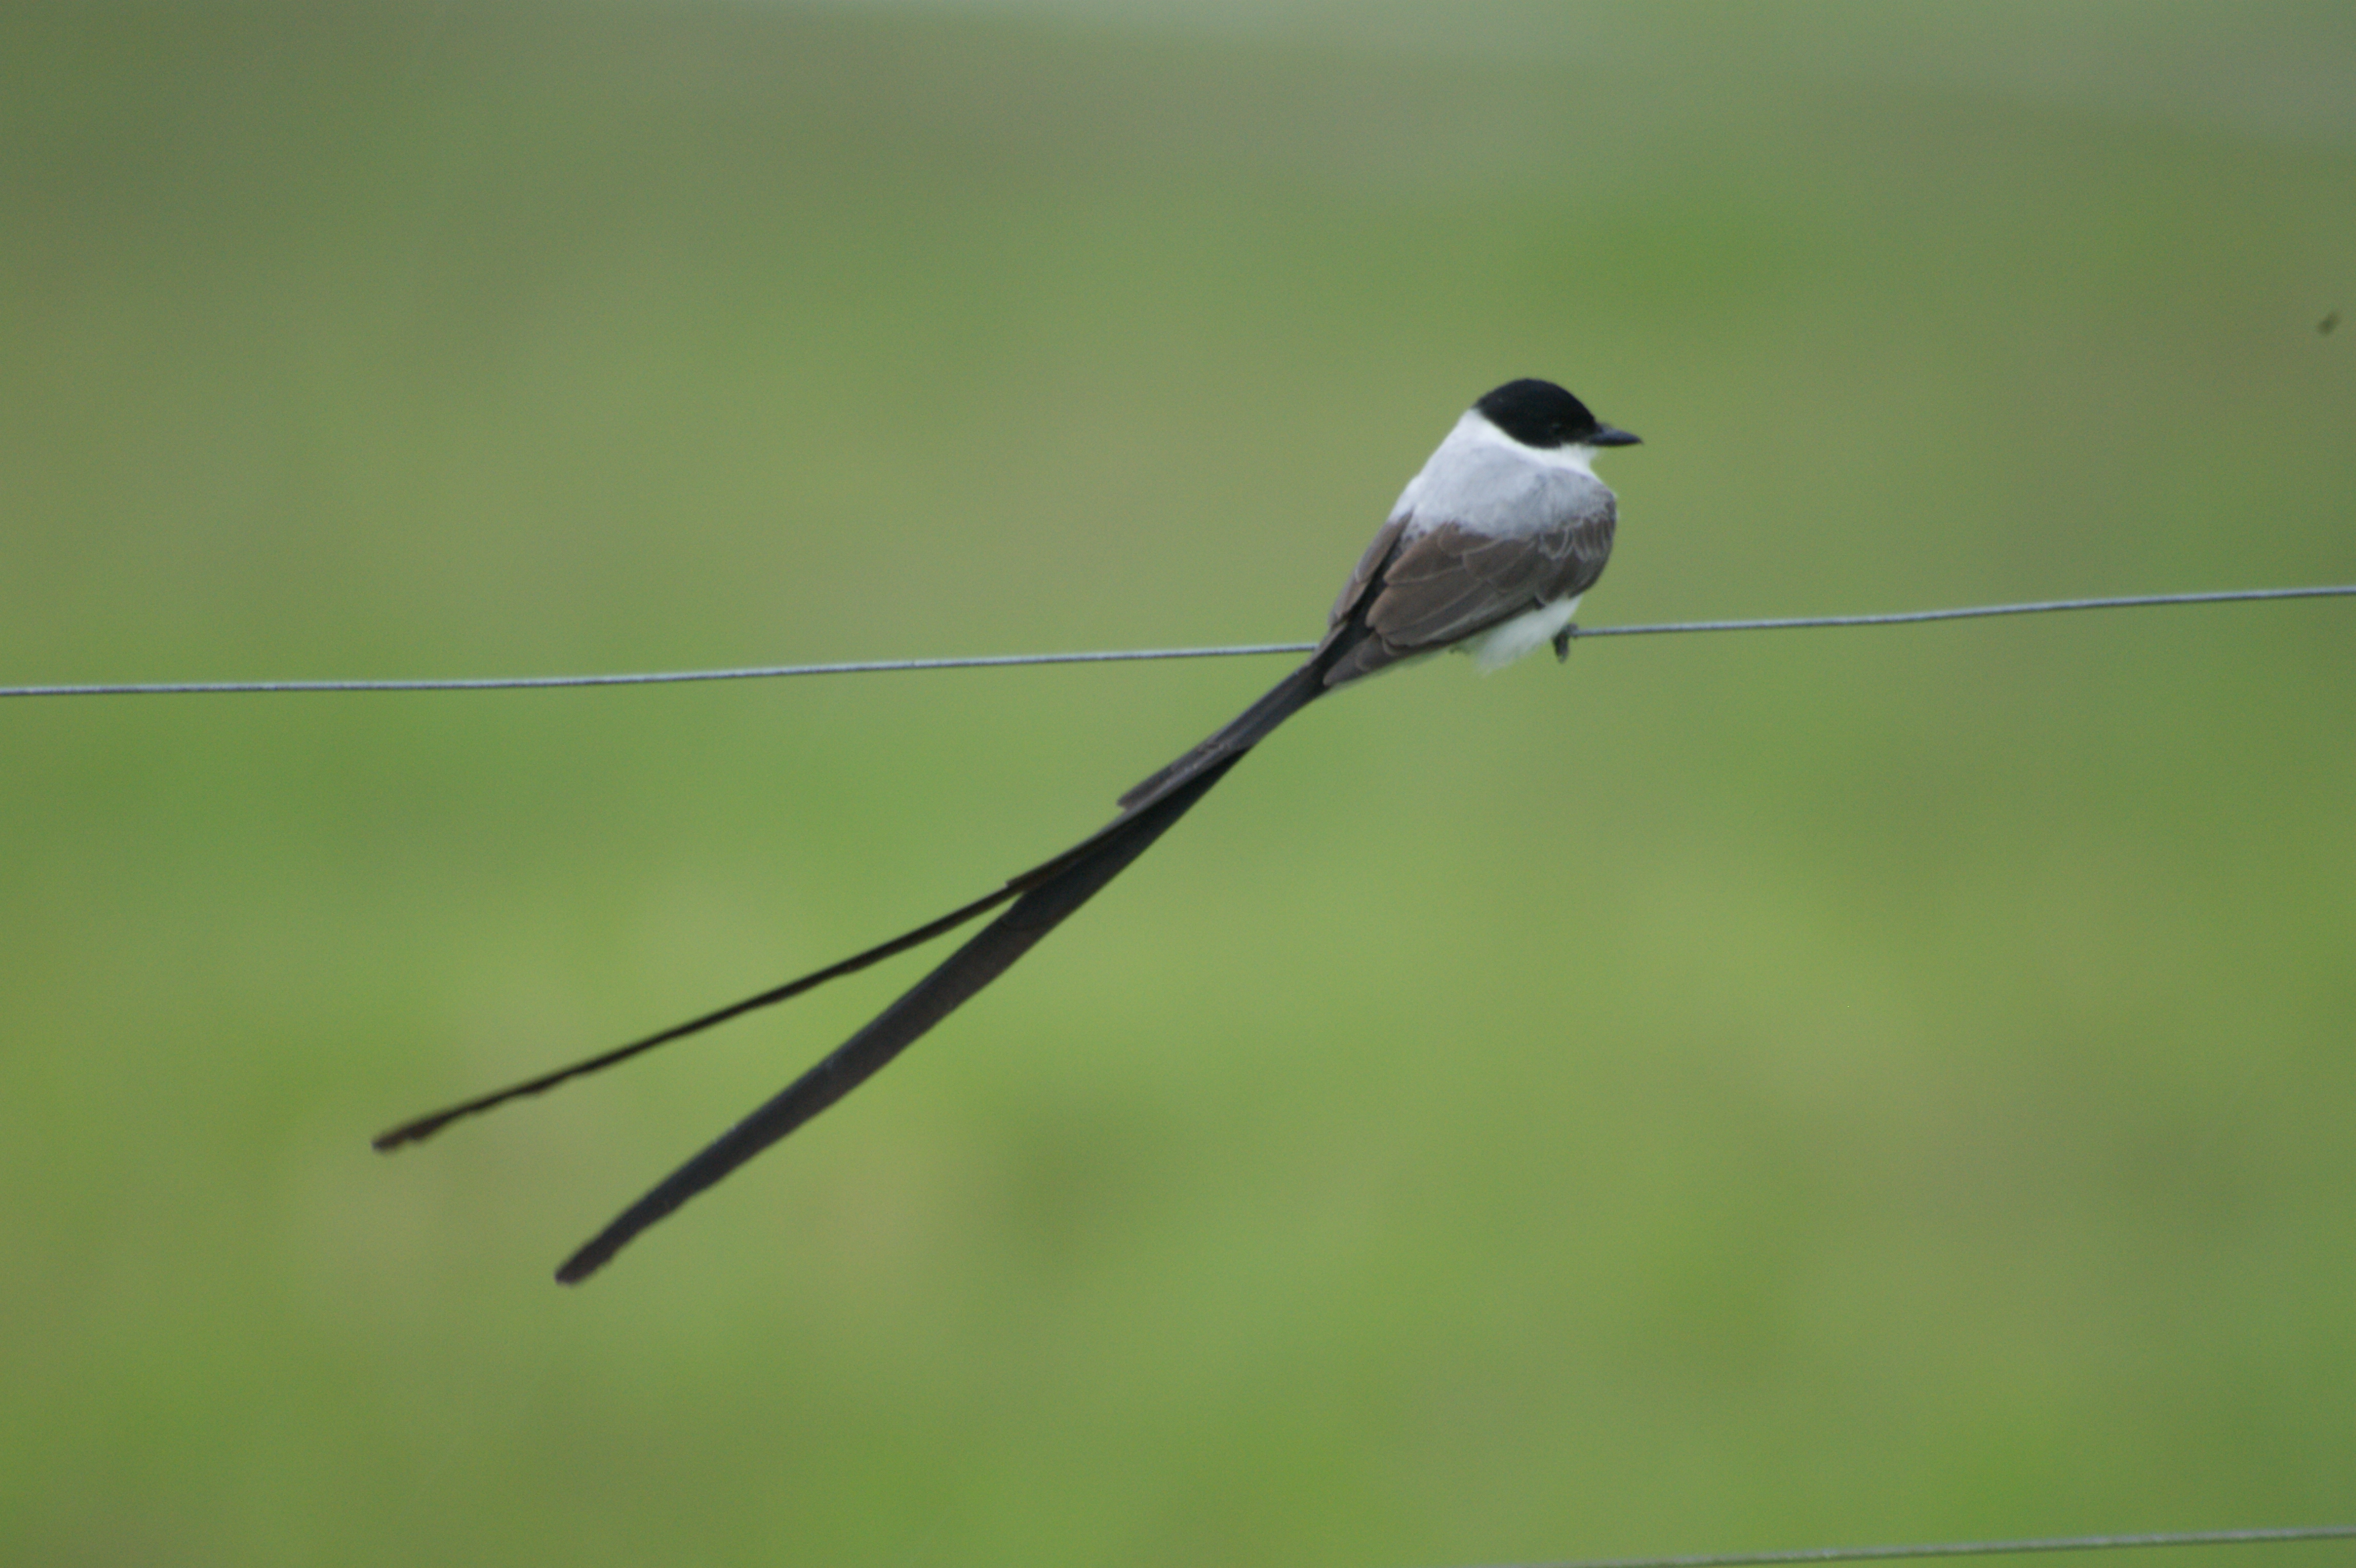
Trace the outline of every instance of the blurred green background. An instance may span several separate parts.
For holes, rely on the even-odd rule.
[[[1274,660],[543,693],[53,700],[1,703],[0,1559],[20,1563],[864,1563],[1433,1564],[1963,1536],[2314,1522],[2356,1515],[2355,610],[2321,602],[1884,630],[1596,641],[1482,681],[1459,660],[1414,669],[1308,714],[1014,975],[841,1108],[566,1294],[548,1275],[573,1244],[922,972],[891,967],[386,1161],[366,1141],[395,1119],[723,1003],[932,915],[1097,826],[1117,794],[1276,679]],[[861,6],[369,3],[0,7],[0,682],[481,675],[1305,639],[1402,483],[1472,396],[1511,375],[1558,378],[1647,442],[1609,462],[1623,527],[1589,625],[2356,579],[2351,482],[2356,317],[2356,9],[2336,5]],[[2351,1561],[2346,1545],[2267,1551],[2266,1568]]]

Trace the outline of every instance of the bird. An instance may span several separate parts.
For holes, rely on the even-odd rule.
[[[1599,421],[1580,400],[1552,381],[1526,377],[1503,383],[1472,403],[1404,489],[1333,602],[1323,635],[1308,658],[1229,723],[1120,796],[1116,817],[1076,844],[949,913],[825,968],[619,1047],[401,1124],[373,1140],[381,1152],[423,1141],[455,1122],[784,1000],[942,936],[1004,905],[1004,911],[841,1045],[656,1185],[564,1261],[555,1277],[569,1285],[589,1279],[635,1238],[835,1103],[992,982],[1134,861],[1272,731],[1319,698],[1387,670],[1449,650],[1466,652],[1483,671],[1494,670],[1551,644],[1558,661],[1567,659],[1579,602],[1603,573],[1616,534],[1616,499],[1591,467],[1599,451],[1639,444],[1638,436]]]

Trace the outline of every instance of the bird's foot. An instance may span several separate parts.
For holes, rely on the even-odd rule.
[[[1567,662],[1572,641],[1578,634],[1578,628],[1574,622],[1564,626],[1552,639],[1552,644],[1558,663]]]

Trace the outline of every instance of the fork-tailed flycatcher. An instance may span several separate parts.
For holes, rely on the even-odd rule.
[[[1603,572],[1616,527],[1614,495],[1591,472],[1599,448],[1636,444],[1638,437],[1598,422],[1580,399],[1546,381],[1521,379],[1488,392],[1461,419],[1404,491],[1335,601],[1324,637],[1309,659],[1228,725],[1122,796],[1113,822],[1063,854],[1011,879],[998,890],[895,939],[776,988],[602,1055],[406,1123],[374,1140],[381,1151],[426,1138],[450,1122],[789,997],[937,937],[1011,900],[1003,913],[842,1045],[645,1195],[564,1262],[556,1278],[572,1284],[590,1276],[633,1238],[834,1103],[996,978],[1133,861],[1276,726],[1328,692],[1408,660],[1447,649],[1469,652],[1488,671],[1549,644],[1566,659],[1578,600]]]

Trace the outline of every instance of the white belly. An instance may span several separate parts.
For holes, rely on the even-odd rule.
[[[1539,607],[1465,639],[1457,648],[1471,654],[1481,671],[1486,672],[1505,666],[1548,644],[1573,619],[1580,597],[1575,596]]]

